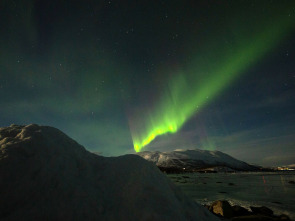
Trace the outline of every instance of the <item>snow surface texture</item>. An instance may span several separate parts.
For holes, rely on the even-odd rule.
[[[0,220],[7,220],[219,220],[200,205],[188,198],[164,175],[152,164],[135,155],[128,155],[110,158],[98,156],[89,152],[82,146],[57,129],[45,126],[32,125],[25,126],[10,125],[10,127],[0,128]]]
[[[160,167],[191,168],[203,168],[215,166],[226,166],[238,170],[254,170],[254,167],[244,162],[238,160],[226,154],[219,151],[212,151],[196,149],[190,150],[186,150],[178,149],[171,152],[160,152],[158,151],[154,152],[146,151],[138,153],[137,154],[145,159],[154,163]]]

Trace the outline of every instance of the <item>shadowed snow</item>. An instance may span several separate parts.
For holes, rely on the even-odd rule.
[[[95,155],[89,152],[82,146],[57,129],[51,127],[34,125],[23,126],[11,125],[10,127],[0,128],[0,220],[7,220],[219,220],[204,208],[188,198],[166,177],[152,164],[135,155],[129,155],[108,158]]]

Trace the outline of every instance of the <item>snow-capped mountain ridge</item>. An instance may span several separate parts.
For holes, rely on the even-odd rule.
[[[234,158],[229,155],[219,151],[214,151],[195,149],[184,150],[182,149],[178,149],[170,152],[164,152],[154,151],[156,152],[147,151],[141,152],[137,154],[145,159],[154,163],[159,167],[168,168],[181,168],[198,169],[211,167],[218,166],[225,166],[233,169],[240,170],[255,170],[256,168],[242,161],[238,160]]]

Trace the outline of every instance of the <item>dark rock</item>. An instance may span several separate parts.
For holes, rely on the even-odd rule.
[[[234,212],[234,216],[246,216],[251,215],[251,212],[246,209],[243,207],[236,205],[234,206],[232,206],[233,212]]]
[[[210,209],[210,205],[205,205],[203,206],[209,210]]]
[[[283,214],[279,216],[278,217],[279,220],[291,221],[291,220],[287,215]]]
[[[295,181],[290,181],[287,183],[291,184],[295,184]]]
[[[235,217],[230,220],[232,221],[274,221],[278,220],[276,218],[263,215],[251,215],[249,216],[245,216]]]
[[[229,186],[234,186],[236,184],[232,183],[228,183]]]
[[[214,214],[219,215],[226,218],[231,218],[235,215],[234,214],[233,210],[231,206],[227,201],[219,200],[214,202],[213,202],[210,207],[209,210],[213,212]]]
[[[209,207],[205,207],[212,213],[213,213],[213,207],[210,205],[206,205]]]
[[[254,207],[250,206],[251,211],[255,214],[261,214],[271,216],[273,216],[273,211],[270,209],[264,206],[258,207]]]

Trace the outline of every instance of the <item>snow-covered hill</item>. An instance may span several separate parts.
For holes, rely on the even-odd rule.
[[[236,170],[249,171],[256,170],[257,168],[246,163],[242,161],[236,159],[226,154],[219,151],[212,151],[196,149],[190,150],[186,150],[179,149],[169,152],[162,152],[156,151],[154,152],[146,151],[138,153],[137,154],[145,159],[154,163],[159,167],[164,168],[178,168],[182,169],[185,168],[189,170],[192,169],[199,169],[211,167],[219,167],[217,166],[227,167]]]
[[[22,126],[14,125],[0,129],[0,220],[203,220],[219,220],[201,206],[185,196],[177,187],[152,164],[135,155],[128,155],[117,157],[102,157],[89,152],[82,146],[57,129],[50,127],[34,125]]]

